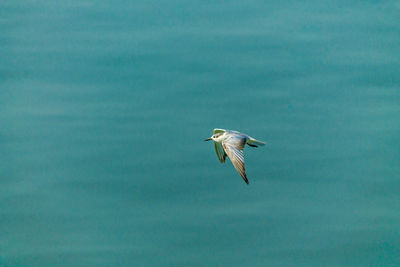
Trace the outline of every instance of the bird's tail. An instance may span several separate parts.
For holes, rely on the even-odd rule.
[[[262,146],[266,145],[266,142],[260,141],[253,138],[251,138],[246,142],[249,144],[253,144]]]

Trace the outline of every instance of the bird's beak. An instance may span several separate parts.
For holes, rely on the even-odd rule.
[[[208,138],[203,141],[209,141],[213,139],[210,138]]]

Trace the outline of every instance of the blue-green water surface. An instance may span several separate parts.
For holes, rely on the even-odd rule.
[[[358,266],[400,266],[400,5],[398,1],[145,1],[16,1],[2,1],[0,8],[0,266]],[[212,144],[202,141],[211,135],[213,127],[242,131],[268,143],[264,148],[245,148],[246,164],[250,185],[245,184],[229,162],[223,165],[219,163]]]

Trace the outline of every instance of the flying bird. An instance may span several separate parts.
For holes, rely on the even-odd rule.
[[[246,183],[249,184],[245,170],[243,150],[246,144],[252,147],[264,146],[266,143],[255,139],[246,134],[231,130],[221,129],[215,128],[213,134],[210,138],[205,139],[205,141],[213,140],[216,153],[221,163],[225,163],[226,156],[229,157],[233,165],[238,172]]]

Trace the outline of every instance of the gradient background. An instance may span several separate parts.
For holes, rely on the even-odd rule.
[[[0,266],[400,266],[400,5],[397,1],[126,1],[2,1],[0,10]],[[249,187],[245,184],[230,163],[220,165],[211,143],[203,142],[216,127],[238,130],[269,143],[266,147],[245,150]]]

